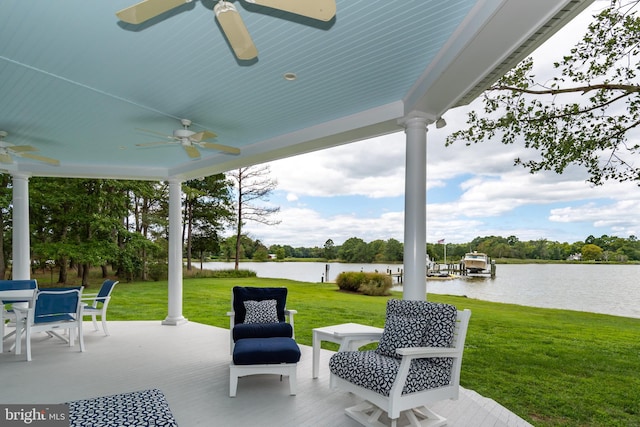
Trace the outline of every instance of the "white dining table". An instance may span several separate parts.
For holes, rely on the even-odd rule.
[[[37,289],[22,289],[18,290],[0,290],[0,303],[2,306],[0,309],[0,352],[1,354],[4,350],[5,328],[4,305],[8,303],[19,304],[30,307],[34,300]],[[13,332],[7,335],[8,336],[13,335]],[[20,338],[17,336],[16,340]]]

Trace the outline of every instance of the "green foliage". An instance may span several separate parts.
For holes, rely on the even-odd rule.
[[[392,281],[391,276],[379,273],[363,272],[341,272],[336,278],[336,284],[342,291],[357,292],[367,295],[376,296],[385,296],[390,295],[390,290],[392,286]]]
[[[367,246],[366,242],[360,238],[353,237],[346,240],[340,247],[338,251],[338,255],[341,260],[352,263],[368,263],[373,262],[373,257]]]
[[[365,295],[374,296],[387,296],[391,295],[390,290],[392,286],[392,280],[391,276],[378,273],[366,273],[369,277],[366,278],[369,280],[362,284],[359,289],[359,292]]]
[[[586,247],[588,260],[600,260],[608,262],[627,262],[640,260],[640,243],[635,236],[631,236],[627,239],[604,235],[600,237],[588,236],[584,242],[580,241],[574,243],[551,241],[544,239],[528,241],[520,241],[514,235],[506,238],[499,236],[486,236],[474,238],[471,242],[459,244],[447,243],[447,256],[448,262],[458,262],[467,251],[474,250],[486,253],[493,259],[512,260],[552,260],[563,261],[575,254],[584,254],[583,248],[587,245],[594,245],[601,249],[595,254]],[[427,251],[432,261],[443,261],[443,245],[427,243]]]
[[[266,248],[262,246],[255,251],[252,259],[257,262],[261,262],[266,261],[269,259],[269,254]]]
[[[196,278],[247,278],[258,277],[255,271],[243,269],[236,270],[234,269],[223,269],[221,270],[193,270],[190,272],[185,272],[185,277]]]
[[[149,278],[155,281],[166,280],[168,277],[168,265],[163,262],[156,262],[149,264],[148,268],[149,272]]]
[[[234,210],[232,202],[232,182],[226,179],[224,174],[220,173],[202,178],[186,181],[182,187],[184,198],[184,217],[183,221],[186,227],[186,248],[187,266],[191,267],[192,252],[196,251],[202,258],[204,252],[218,252],[221,238],[219,236],[228,224],[232,223],[234,216]]]
[[[591,183],[599,185],[609,180],[640,182],[640,169],[637,157],[640,152],[640,145],[631,138],[640,121],[640,84],[638,80],[640,32],[640,17],[635,11],[638,1],[621,2],[616,0],[595,16],[582,40],[566,54],[554,63],[555,75],[551,78],[543,76],[544,81],[537,81],[533,61],[530,57],[497,81],[483,94],[484,112],[471,111],[467,118],[468,128],[455,132],[447,138],[447,145],[459,140],[466,141],[467,145],[489,140],[499,140],[504,144],[524,143],[524,147],[537,154],[529,158],[515,158],[515,162],[534,173],[545,170],[562,173],[572,164],[586,169]]]
[[[593,260],[598,260],[602,258],[603,252],[602,248],[596,245],[592,244],[587,244],[582,247],[582,259],[586,261]]]
[[[362,284],[366,281],[365,272],[342,272],[338,274],[335,280],[336,283],[339,288],[344,291],[357,292]]]

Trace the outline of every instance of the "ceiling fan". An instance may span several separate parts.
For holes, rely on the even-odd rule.
[[[172,135],[165,135],[151,130],[139,129],[143,131],[162,136],[169,140],[155,142],[135,144],[140,147],[148,147],[169,144],[178,144],[182,146],[190,158],[195,159],[200,158],[200,153],[197,147],[218,150],[230,154],[240,154],[240,149],[225,145],[204,141],[218,136],[215,133],[208,131],[195,132],[190,130],[191,120],[185,119],[181,119],[182,129],[178,129],[174,130]]]
[[[60,164],[59,160],[38,155],[32,153],[39,150],[31,145],[15,145],[3,139],[9,135],[6,131],[0,131],[0,163],[9,164],[14,163],[13,156],[28,158],[46,163],[51,165],[58,166]]]
[[[256,58],[258,53],[254,43],[236,7],[230,1],[219,0],[214,7],[214,12],[223,31],[237,58],[241,60],[250,60]],[[249,3],[283,11],[326,22],[332,19],[336,13],[336,5],[335,0],[242,0]],[[132,24],[139,24],[193,0],[145,0],[141,2],[116,12],[117,17],[122,21]]]

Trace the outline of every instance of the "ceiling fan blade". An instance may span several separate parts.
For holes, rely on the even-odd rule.
[[[191,2],[193,0],[146,0],[116,12],[117,17],[122,21],[133,24],[139,24],[177,7],[185,3]]]
[[[142,132],[148,133],[163,137],[169,139],[174,139],[173,136],[167,135],[163,133],[147,129],[141,128],[135,128],[135,130]]]
[[[208,142],[201,142],[199,145],[205,148],[215,149],[218,150],[231,154],[240,154],[240,149],[234,147]]]
[[[136,144],[136,146],[142,147],[146,147],[162,145],[170,144],[173,142],[169,141],[156,141],[158,142],[140,143]]]
[[[184,148],[190,158],[198,158],[200,157],[200,153],[197,149],[197,148],[191,145],[183,145]]]
[[[248,60],[256,58],[258,53],[254,43],[240,15],[234,5],[226,1],[221,0],[215,5],[214,10],[217,19],[223,31],[237,58],[243,60]]]
[[[204,132],[199,132],[194,134],[189,138],[194,141],[199,142],[203,140],[216,138],[218,136],[214,133],[209,131],[202,131]]]
[[[28,153],[21,153],[20,156],[23,157],[32,159],[40,161],[51,165],[58,166],[60,164],[59,160],[46,157],[32,154]]]
[[[32,146],[26,145],[21,145],[19,146],[11,146],[5,147],[9,150],[16,153],[30,152],[34,151],[38,151],[38,149]]]
[[[0,163],[8,164],[12,164],[13,163],[13,159],[12,158],[9,154],[5,152],[6,153],[0,153]]]
[[[267,7],[284,11],[322,21],[329,21],[336,15],[336,5],[335,0],[246,0],[247,2]]]

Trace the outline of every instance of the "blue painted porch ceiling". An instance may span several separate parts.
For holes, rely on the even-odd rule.
[[[216,1],[196,0],[138,27],[120,22],[114,13],[137,0],[69,0],[47,1],[3,0],[0,4],[0,129],[9,132],[8,141],[17,145],[28,144],[37,147],[41,155],[60,159],[60,167],[45,165],[26,159],[18,159],[14,165],[0,165],[8,171],[25,171],[35,175],[105,177],[156,179],[174,175],[189,178],[323,147],[304,141],[331,136],[322,125],[346,117],[364,117],[363,112],[401,105],[435,59],[443,57],[442,48],[457,33],[477,0],[434,0],[337,0],[337,18],[325,25],[239,1],[235,3],[259,51],[258,60],[250,65],[237,62],[211,12]],[[202,159],[193,161],[176,145],[140,149],[135,144],[161,140],[135,129],[143,128],[169,135],[180,126],[178,118],[192,119],[194,131],[208,129],[218,134],[217,143],[239,147],[244,153],[237,157],[201,148]],[[291,71],[298,76],[297,81],[285,81],[283,74]],[[347,142],[343,136],[332,142],[329,138],[322,146]],[[375,119],[366,119],[362,126],[375,124]],[[305,135],[291,138],[298,131]]]

